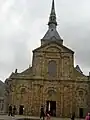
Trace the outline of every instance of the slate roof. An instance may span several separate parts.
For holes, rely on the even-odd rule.
[[[62,40],[59,34],[56,29],[49,29],[46,33],[44,37],[41,39],[45,40],[49,40],[52,41],[54,37],[55,40]]]
[[[83,74],[82,70],[80,68],[78,64],[75,68],[76,70],[82,74]]]
[[[18,74],[24,75],[27,75],[31,73],[32,73],[32,67],[29,67],[29,68]]]
[[[62,40],[59,34],[56,29],[57,24],[56,17],[55,9],[54,0],[52,1],[52,5],[51,12],[49,19],[48,26],[49,26],[48,30],[45,35],[45,36],[41,39],[45,41],[46,40],[50,41],[54,40],[58,40],[61,41],[59,40],[63,41]]]

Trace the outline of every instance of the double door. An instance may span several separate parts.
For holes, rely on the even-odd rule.
[[[56,101],[47,101],[46,104],[46,112],[50,112],[51,116],[56,116]]]

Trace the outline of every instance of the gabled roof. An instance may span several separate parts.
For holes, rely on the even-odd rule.
[[[23,76],[24,75],[28,75],[32,73],[32,67],[29,67],[29,68],[20,73],[14,73],[12,72],[10,76],[8,77],[12,79],[13,78],[20,75]]]
[[[32,67],[29,67],[29,68],[18,74],[24,75],[27,75],[31,73],[32,73]]]
[[[15,74],[13,71],[9,77],[10,78],[12,78]]]
[[[76,70],[82,74],[83,74],[82,70],[80,68],[78,64],[75,68]]]
[[[48,45],[52,44],[56,44],[62,47],[70,52],[74,54],[74,53],[75,52],[61,44],[57,41],[51,41],[53,42],[49,42],[33,50],[33,52],[35,52],[47,46]]]
[[[74,66],[74,76],[78,78],[79,79],[86,79],[87,76],[82,72],[78,64],[75,68]]]

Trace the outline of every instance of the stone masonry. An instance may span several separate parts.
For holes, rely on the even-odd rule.
[[[50,108],[51,111],[56,113],[56,116],[61,117],[70,117],[74,111],[77,117],[81,117],[80,116],[84,117],[89,110],[90,108],[90,102],[89,98],[90,94],[90,78],[89,76],[85,76],[78,66],[74,68],[74,52],[68,48],[63,45],[63,41],[58,34],[56,30],[56,25],[57,27],[56,21],[56,17],[54,5],[54,0],[53,0],[51,12],[48,25],[49,25],[49,29],[44,37],[41,41],[41,46],[33,51],[33,55],[32,66],[20,73],[17,72],[17,70],[13,73],[11,74],[9,78],[7,78],[5,82],[6,86],[5,101],[6,99],[6,112],[9,104],[16,105],[17,109],[17,114],[19,114],[19,110],[20,105],[24,106],[24,109],[23,114],[26,115],[39,116],[40,114],[40,109],[41,105],[43,105],[46,111],[47,107],[49,107],[49,105],[47,105],[47,101],[49,101],[51,106],[53,106],[54,107]],[[52,101],[54,101],[53,103],[56,107],[50,103],[52,103]]]

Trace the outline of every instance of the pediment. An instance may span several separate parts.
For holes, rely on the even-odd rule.
[[[74,53],[73,51],[63,45],[58,43],[59,42],[52,41],[54,42],[51,42],[41,46],[33,51],[34,52],[61,52]]]
[[[46,46],[44,50],[48,52],[61,52],[62,50],[62,48],[56,45],[48,45],[50,46]]]

